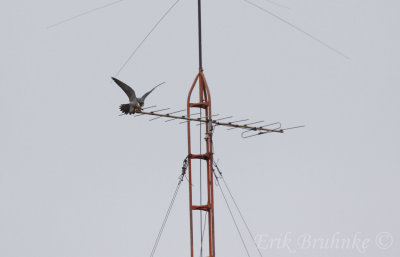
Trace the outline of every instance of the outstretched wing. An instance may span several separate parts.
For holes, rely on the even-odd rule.
[[[136,96],[134,90],[129,86],[123,82],[113,77],[112,76],[112,80],[125,92],[128,97],[130,101],[134,101],[136,98]]]
[[[152,93],[152,91],[161,85],[165,83],[166,82],[163,82],[159,84],[149,91],[142,96],[139,100],[139,102],[144,103],[145,100],[147,96],[151,93]]]

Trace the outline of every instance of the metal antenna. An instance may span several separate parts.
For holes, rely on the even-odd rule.
[[[245,130],[243,133],[244,135],[252,131],[261,132],[261,133],[256,135],[261,135],[265,133],[270,133],[274,132],[278,133],[282,133],[286,130],[295,129],[305,127],[303,126],[298,126],[281,129],[281,122],[276,122],[261,126],[253,126],[256,124],[263,123],[263,120],[244,124],[238,124],[241,122],[249,120],[250,119],[244,119],[231,122],[224,122],[221,120],[229,119],[234,116],[230,116],[226,117],[217,119],[212,119],[213,116],[217,116],[218,114],[207,117],[201,118],[194,118],[193,116],[200,114],[196,113],[182,116],[172,115],[175,113],[179,113],[185,110],[181,110],[177,111],[163,114],[158,112],[168,110],[171,108],[163,108],[153,112],[139,111],[137,113],[134,117],[142,116],[147,115],[157,117],[150,119],[150,121],[161,118],[169,118],[164,122],[168,122],[174,120],[184,120],[179,123],[199,122],[204,124],[208,124],[216,126],[223,126],[229,128],[226,130],[241,129]],[[278,125],[278,128],[267,128],[274,125]]]
[[[246,126],[260,123],[265,122],[263,121],[256,121],[258,122],[253,122],[245,124]],[[239,128],[240,127],[235,127],[231,128],[228,128],[228,130],[231,130]]]
[[[201,6],[201,0],[198,0],[198,38],[199,44],[198,42],[199,52],[199,70],[203,70],[202,55],[202,20],[201,15],[202,17]]]
[[[176,111],[166,114],[167,116],[173,114],[185,111],[187,109],[181,109],[183,110]],[[162,117],[157,117],[155,118],[148,120],[151,121],[161,118]],[[165,122],[167,122],[166,120]]]
[[[215,233],[214,210],[214,154],[213,137],[216,126],[222,126],[232,130],[235,129],[242,129],[242,138],[247,138],[270,133],[284,133],[285,130],[294,129],[302,126],[282,129],[280,122],[276,122],[264,125],[264,120],[245,123],[250,119],[246,118],[237,120],[229,121],[234,116],[224,116],[217,118],[212,113],[212,103],[210,90],[203,71],[202,48],[202,30],[201,7],[201,0],[197,0],[198,8],[198,30],[199,70],[190,88],[187,99],[186,115],[177,115],[185,110],[172,111],[165,113],[160,113],[171,108],[165,108],[154,111],[148,111],[144,109],[137,111],[135,117],[148,115],[153,117],[150,121],[162,118],[166,118],[165,122],[179,120],[187,125],[187,145],[188,149],[187,162],[188,185],[189,189],[190,249],[191,257],[198,256],[194,252],[194,234],[195,230],[194,221],[194,212],[199,213],[201,218],[205,213],[204,228],[201,226],[200,231],[201,236],[200,249],[200,257],[203,257],[203,239],[208,238],[208,251],[206,256],[211,257],[215,257]],[[194,136],[192,122],[200,127],[200,137]],[[200,140],[200,149],[196,149],[192,148],[192,140]],[[202,193],[202,180],[207,182],[206,192]],[[199,190],[200,200],[193,196],[195,188]],[[200,165],[198,169],[193,165],[193,161],[199,161]],[[200,186],[196,188],[193,185],[198,183]],[[200,173],[200,177],[192,176]],[[202,218],[199,224],[202,225]],[[205,169],[201,169],[202,165]]]
[[[216,126],[223,126],[232,129],[243,129],[242,137],[247,138],[270,133],[284,133],[284,131],[304,127],[304,126],[289,127],[282,129],[280,122],[277,122],[256,127],[255,124],[263,123],[265,121],[258,121],[245,124],[239,124],[250,119],[244,119],[227,122],[223,122],[234,117],[232,116],[223,117],[218,119],[213,118],[219,114],[212,115],[211,95],[203,70],[202,27],[202,17],[201,0],[197,0],[198,8],[198,40],[199,70],[190,89],[187,99],[187,108],[185,109],[166,113],[160,113],[171,109],[169,108],[158,109],[154,111],[147,111],[157,106],[147,107],[129,114],[137,114],[133,117],[149,115],[155,117],[149,120],[151,121],[162,118],[169,118],[165,122],[176,120],[183,120],[187,125],[188,154],[185,159],[178,185],[175,191],[170,205],[152,251],[151,256],[155,253],[180,185],[186,174],[188,168],[189,196],[190,224],[190,245],[191,257],[195,257],[194,250],[194,238],[193,213],[199,210],[201,218],[203,213],[205,214],[204,230],[201,225],[201,248],[200,257],[202,257],[202,246],[204,233],[207,228],[208,234],[208,257],[215,257],[215,234],[214,211],[214,168],[213,170],[214,158],[213,135]],[[195,203],[193,199],[193,173],[194,165],[192,165],[192,160],[197,160],[201,163],[206,162],[205,178],[207,182],[206,202]],[[145,42],[180,0],[176,0],[173,4],[154,25],[149,32],[129,56],[117,73],[121,72]],[[315,37],[285,20],[248,0],[244,1],[260,9],[287,24],[335,52],[347,58],[344,54]],[[199,152],[194,152],[191,145],[192,139],[191,121],[197,125],[204,126],[205,130],[200,129],[200,148]],[[49,26],[49,29],[80,17],[116,4],[125,0],[119,0],[82,13],[70,18]],[[194,90],[197,85],[199,100],[193,100]],[[200,108],[200,113],[190,113],[193,108]],[[187,114],[182,116],[174,115],[186,110]],[[202,196],[201,186],[202,176],[200,175],[200,200]],[[205,137],[202,137],[202,131],[205,131]],[[200,167],[200,174],[204,171]],[[192,117],[201,114],[198,118]],[[270,2],[277,4],[271,0],[266,0]],[[250,254],[245,246],[248,255]],[[206,148],[201,148],[203,144]]]

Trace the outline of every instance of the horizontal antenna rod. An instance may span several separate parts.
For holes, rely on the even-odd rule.
[[[205,123],[210,122],[213,124],[221,126],[225,126],[234,128],[238,128],[247,129],[255,131],[273,132],[280,133],[284,133],[284,130],[280,129],[279,130],[269,129],[262,127],[257,127],[253,126],[236,124],[227,122],[221,122],[217,120],[208,120],[200,118],[192,118],[184,116],[177,116],[169,114],[162,114],[154,112],[149,112],[139,111],[136,113],[143,115],[148,115],[161,117],[174,119],[178,119],[188,121],[204,122]]]

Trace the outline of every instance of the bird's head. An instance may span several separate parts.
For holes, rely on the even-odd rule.
[[[140,98],[138,99],[137,100],[137,104],[141,107],[145,106],[144,105],[144,100]]]

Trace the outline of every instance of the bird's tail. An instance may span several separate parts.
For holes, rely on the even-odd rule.
[[[130,105],[128,104],[123,104],[119,106],[121,107],[119,108],[121,112],[127,115],[128,114],[134,114],[129,112],[130,108]]]

